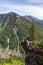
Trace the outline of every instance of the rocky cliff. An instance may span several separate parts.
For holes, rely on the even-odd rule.
[[[39,49],[39,47],[37,47],[34,43],[34,42],[26,40],[25,38],[21,43],[21,44],[23,47],[26,53],[25,64],[26,65],[43,65],[43,50]]]

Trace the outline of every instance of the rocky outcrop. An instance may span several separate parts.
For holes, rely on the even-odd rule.
[[[26,53],[25,64],[26,65],[43,65],[43,50],[41,50],[31,41],[25,40],[25,38],[22,42],[21,40],[21,45],[22,45]]]

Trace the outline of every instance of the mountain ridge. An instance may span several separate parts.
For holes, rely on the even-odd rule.
[[[21,16],[13,12],[11,12],[6,14],[2,14],[2,15],[0,15],[0,42],[3,47],[6,47],[9,44],[6,42],[6,39],[10,38],[10,42],[9,42],[10,48],[14,48],[17,47],[18,44],[17,43],[18,43],[17,38],[14,31],[13,30],[15,28],[15,25],[19,29],[17,30],[17,34],[19,38],[19,40],[22,40],[23,38],[25,38],[30,35],[30,31],[29,32],[32,22],[35,22],[36,26],[37,26],[37,29],[38,31],[37,31],[37,36],[38,36],[38,38],[39,40],[43,38],[43,24],[42,23],[40,23],[41,21],[40,19],[38,19],[31,16],[31,17],[28,16],[28,19],[26,18],[26,16]],[[30,19],[29,18],[30,18]],[[43,21],[42,22],[43,22]]]

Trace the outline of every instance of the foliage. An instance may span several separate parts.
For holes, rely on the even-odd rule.
[[[0,65],[25,65],[24,60],[22,60],[23,58],[16,57],[12,57],[8,60],[0,59]]]
[[[37,35],[36,34],[37,32],[35,23],[33,22],[30,29],[30,40],[34,41],[38,38],[36,38]]]
[[[42,50],[43,48],[43,39],[38,45]]]

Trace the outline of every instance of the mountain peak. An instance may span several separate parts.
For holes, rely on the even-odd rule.
[[[15,12],[10,12],[6,14],[15,15],[13,14],[17,15]]]

